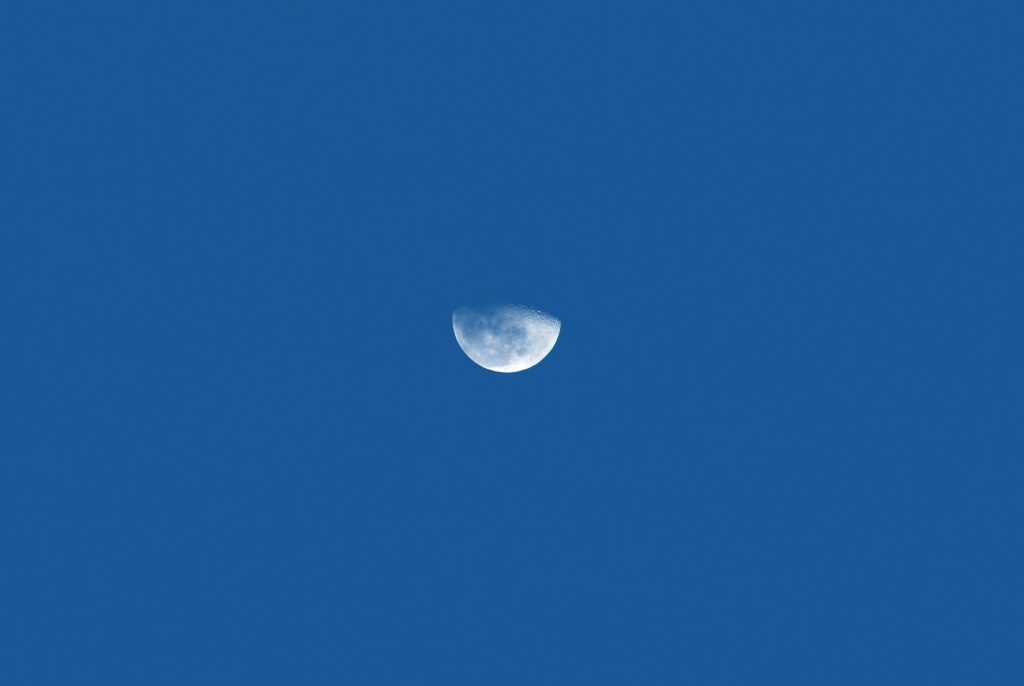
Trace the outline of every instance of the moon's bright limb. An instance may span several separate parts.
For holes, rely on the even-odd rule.
[[[469,358],[482,367],[497,372],[509,373],[522,371],[539,363],[553,348],[557,340],[561,325],[558,319],[541,311],[517,305],[505,305],[480,308],[459,308],[453,314],[453,329],[459,345]]]

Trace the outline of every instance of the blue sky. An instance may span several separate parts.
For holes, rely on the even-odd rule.
[[[0,22],[0,642],[0,683],[25,684],[1008,684],[1021,682],[1021,292],[1021,11],[1010,4],[897,3],[837,8],[806,2],[771,8],[745,3],[427,5],[318,3],[8,5]],[[491,374],[468,361],[451,334],[453,308],[485,302],[526,303],[561,318],[560,341],[541,365],[520,374]]]

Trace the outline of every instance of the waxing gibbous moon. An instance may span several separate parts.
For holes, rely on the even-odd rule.
[[[454,311],[452,319],[454,332],[457,342],[468,357],[477,364],[491,371],[506,373],[519,372],[534,366],[544,359],[553,348],[559,335],[561,324],[557,318],[538,310],[516,305],[503,305],[478,308],[463,307]]]

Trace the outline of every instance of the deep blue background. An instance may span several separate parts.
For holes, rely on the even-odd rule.
[[[1021,19],[1017,4],[855,2],[852,10],[807,3],[534,4],[246,3],[5,3],[0,23],[0,684],[1024,684],[1022,333],[1024,178]],[[486,373],[461,354],[450,329],[452,308],[476,302],[522,302],[562,318],[561,341],[541,365],[517,376]]]

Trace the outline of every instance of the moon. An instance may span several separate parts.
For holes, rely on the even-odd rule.
[[[460,347],[473,362],[491,371],[505,373],[519,372],[534,366],[544,359],[553,348],[560,333],[561,323],[558,319],[542,311],[518,305],[503,305],[480,308],[462,307],[453,312],[452,320],[455,337]]]

